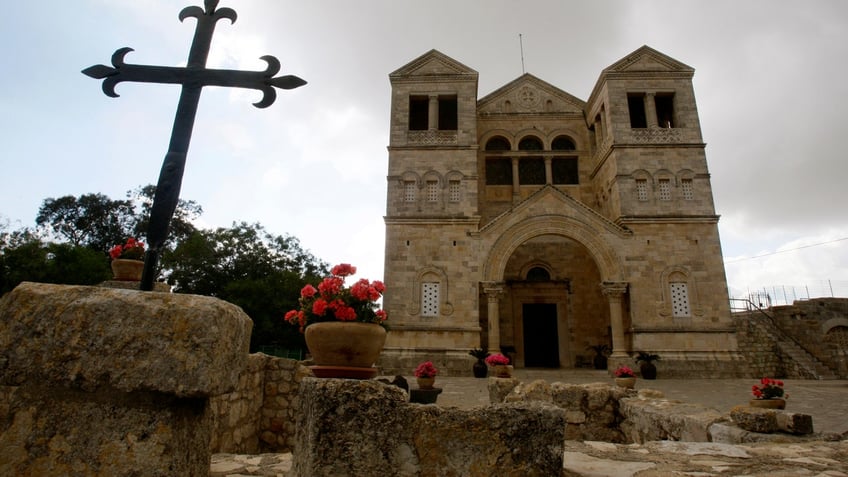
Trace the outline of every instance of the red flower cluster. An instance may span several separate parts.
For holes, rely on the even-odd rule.
[[[429,378],[434,377],[438,374],[438,370],[431,361],[426,361],[419,364],[414,371],[414,376],[421,378]]]
[[[635,374],[633,370],[627,366],[621,366],[614,371],[615,376],[620,378],[629,377],[635,377]]]
[[[114,246],[109,250],[109,254],[112,259],[134,259],[136,260],[143,259],[144,255],[145,247],[143,242],[137,240],[133,237],[129,237],[125,245],[118,244]]]
[[[783,388],[784,384],[783,381],[765,377],[760,380],[760,385],[752,385],[752,393],[756,399],[788,398],[788,394],[785,393]]]
[[[509,365],[509,358],[500,353],[496,353],[485,358],[485,362],[490,366],[503,365]]]
[[[310,323],[326,321],[355,321],[382,324],[386,319],[386,314],[384,310],[377,309],[376,301],[380,299],[385,289],[384,283],[377,281],[370,282],[366,279],[361,279],[348,289],[344,288],[344,277],[356,274],[356,268],[348,264],[340,264],[332,268],[332,276],[324,278],[317,288],[309,284],[302,288],[299,301],[301,310],[292,310],[286,313],[284,319],[290,323],[299,326],[302,332]]]

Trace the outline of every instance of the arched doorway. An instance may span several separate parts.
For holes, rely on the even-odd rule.
[[[519,367],[576,367],[591,357],[586,350],[588,346],[602,343],[611,345],[609,307],[600,287],[601,279],[600,271],[588,249],[577,241],[559,234],[545,234],[529,238],[513,250],[506,262],[503,277],[503,293],[499,300],[500,341],[503,347],[514,352],[515,365]]]

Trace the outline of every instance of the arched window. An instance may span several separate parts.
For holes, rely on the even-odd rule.
[[[541,140],[534,136],[525,136],[519,143],[518,149],[525,151],[539,151],[543,150],[543,146]]]
[[[551,146],[552,150],[564,150],[571,151],[576,150],[575,144],[571,139],[566,136],[559,136],[554,139]]]
[[[511,150],[511,146],[509,142],[506,138],[500,136],[496,136],[488,140],[485,147],[485,151],[507,151]]]
[[[533,267],[527,272],[526,279],[528,281],[539,282],[546,281],[550,281],[550,273],[545,269],[541,267]]]

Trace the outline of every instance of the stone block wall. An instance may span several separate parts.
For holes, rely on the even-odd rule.
[[[848,299],[840,298],[817,298],[812,300],[796,301],[792,305],[773,307],[771,311],[778,326],[785,332],[791,336],[807,351],[830,368],[842,379],[848,378],[848,340],[844,334],[848,327]],[[834,328],[842,328],[842,334],[834,332]]]
[[[540,402],[503,404],[465,410],[409,403],[405,392],[399,388],[374,381],[308,378],[302,382],[298,416],[298,436],[293,458],[293,473],[298,476],[412,476],[431,477],[453,475],[488,477],[494,475],[506,477],[544,476],[561,475],[563,466],[564,434],[566,427],[563,410]]]
[[[766,311],[774,318],[773,322],[779,330],[792,338],[808,352],[827,366],[839,377],[843,379],[848,378],[848,343],[844,343],[840,333],[832,331],[834,327],[848,327],[848,299],[832,298],[820,298],[796,302],[792,305],[773,307]],[[784,356],[761,326],[757,326],[757,320],[768,319],[755,313],[737,313],[733,315],[739,346],[739,351],[745,358],[746,369],[752,377],[773,376],[802,379],[810,378],[807,374],[795,364],[791,358]]]
[[[257,353],[249,355],[248,365],[238,379],[238,386],[232,392],[210,399],[210,410],[213,430],[210,443],[211,453],[229,453],[256,454],[262,452],[281,452],[291,450],[294,445],[297,397],[301,380],[312,373],[298,361]]]
[[[209,472],[211,421],[207,412],[210,398],[233,390],[246,363],[252,322],[238,306],[208,297],[94,287],[24,283],[0,298],[0,475],[40,476],[45,475],[143,475],[148,476],[205,475]]]

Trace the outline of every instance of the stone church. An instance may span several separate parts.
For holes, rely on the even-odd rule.
[[[716,378],[740,359],[732,321],[714,203],[692,81],[695,69],[645,45],[603,70],[586,101],[528,73],[478,99],[478,72],[434,49],[389,74],[392,95],[387,190],[384,307],[390,315],[390,331],[380,364],[384,372],[409,374],[416,364],[430,358],[449,375],[471,375],[469,349],[485,346],[490,351],[504,350],[518,367],[566,368],[584,366],[594,357],[590,345],[610,345],[610,365],[633,365],[632,354],[641,350],[661,354],[664,376],[689,374],[691,369]]]

